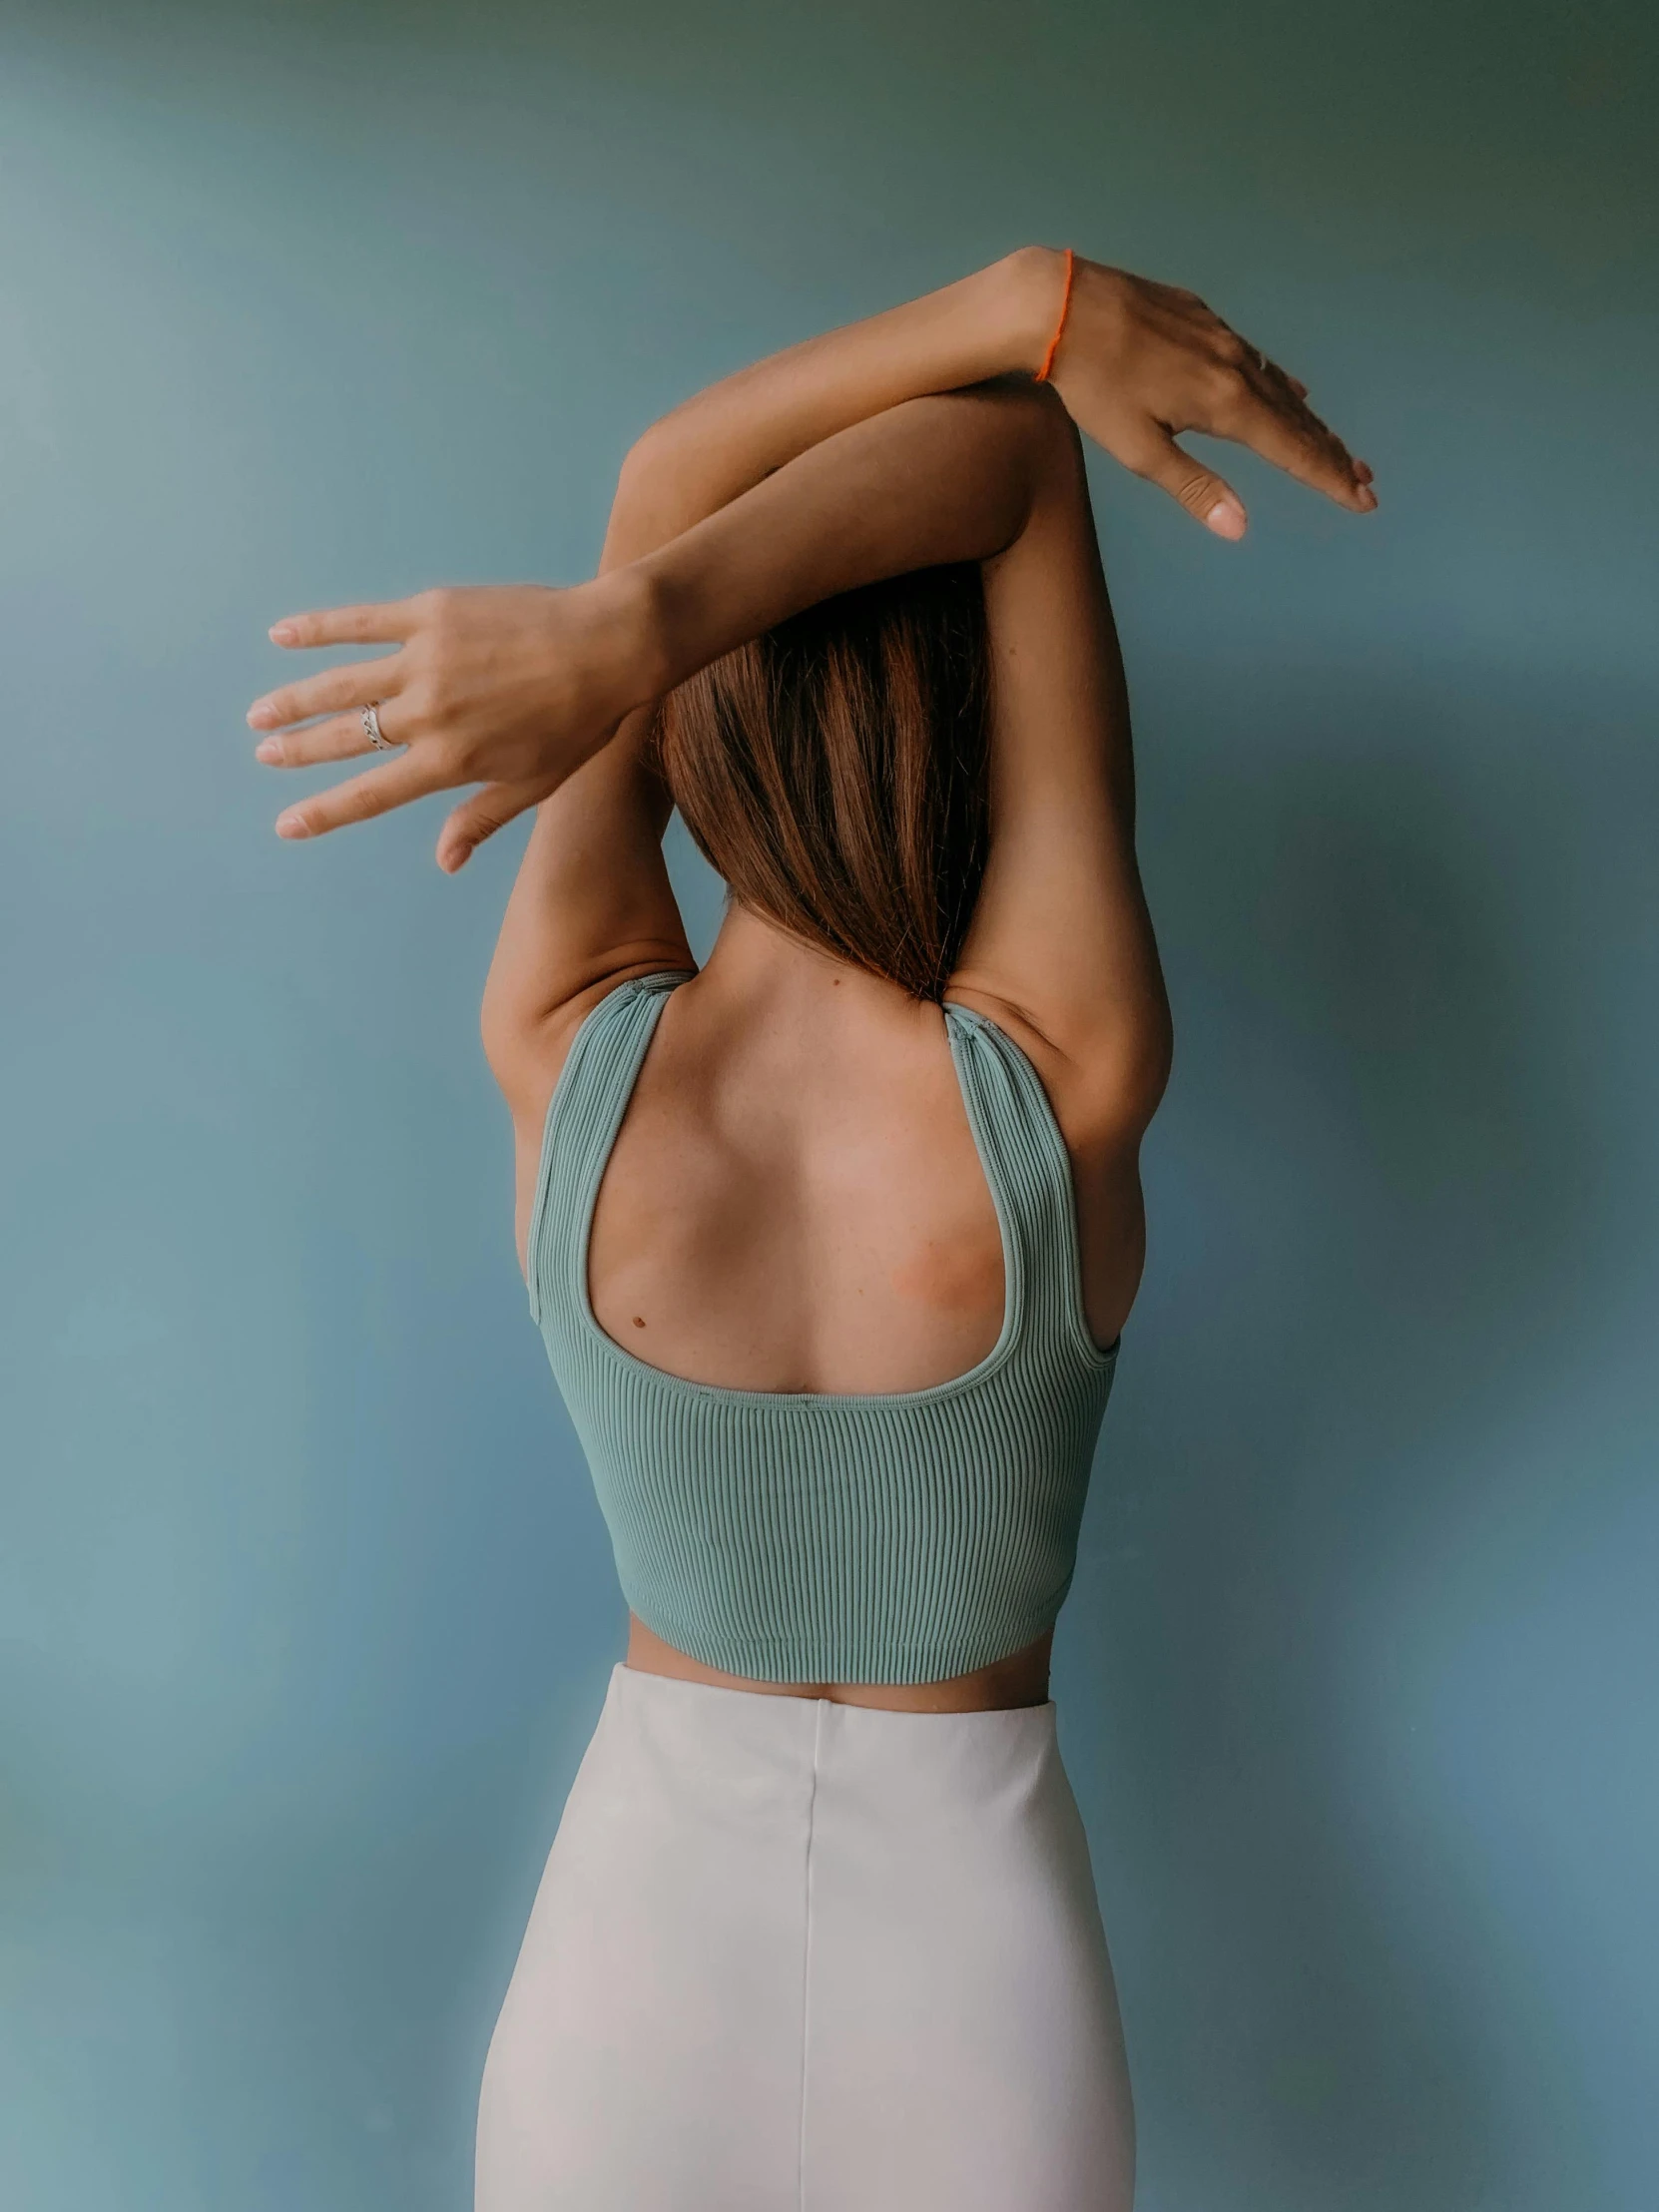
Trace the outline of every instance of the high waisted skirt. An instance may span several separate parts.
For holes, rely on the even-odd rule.
[[[1128,2212],[1133,2190],[1133,2120],[1115,1989],[1081,1822],[1056,1749],[1054,1707],[922,1716],[686,1683],[618,1667],[563,1814],[487,2058],[478,2126],[476,2212]]]

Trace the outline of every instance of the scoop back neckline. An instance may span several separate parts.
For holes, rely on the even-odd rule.
[[[643,1361],[603,1330],[592,1308],[589,1284],[591,1234],[600,1191],[654,1032],[657,1015],[640,1048],[608,1137],[591,1176],[582,1207],[575,1245],[575,1304],[584,1332],[625,1370],[638,1376],[642,1383],[724,1402],[804,1410],[846,1411],[918,1408],[980,1386],[1005,1366],[1015,1347],[1026,1287],[1012,1226],[990,1165],[950,1018],[955,1016],[997,1028],[975,1010],[940,1000],[951,1058],[971,1137],[997,1220],[1003,1260],[1003,1317],[997,1340],[978,1363],[954,1377],[909,1390],[885,1392],[775,1391],[701,1382]],[[638,994],[651,984],[673,978],[676,986],[696,971],[664,970],[622,986]],[[1115,1357],[1116,1344],[1100,1359]],[[575,1056],[575,1040],[565,1065]]]

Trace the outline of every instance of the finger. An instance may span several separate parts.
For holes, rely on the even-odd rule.
[[[403,601],[357,605],[310,611],[283,618],[272,626],[269,634],[274,642],[284,647],[313,647],[345,643],[404,642],[416,622],[412,601]]]
[[[1292,376],[1277,362],[1255,347],[1248,347],[1248,355],[1251,366],[1272,391],[1298,403],[1306,402],[1309,387],[1299,379]]]
[[[1258,357],[1257,363],[1261,385],[1269,396],[1288,408],[1295,415],[1304,415],[1327,435],[1331,435],[1326,424],[1307,407],[1308,386],[1284,370],[1279,364],[1263,354]]]
[[[313,796],[279,815],[275,829],[280,837],[292,839],[311,837],[385,814],[440,787],[433,764],[406,753],[393,762]]]
[[[538,780],[488,785],[453,810],[440,832],[436,850],[437,863],[445,872],[456,873],[482,841],[557,789],[557,780]]]
[[[1240,442],[1302,482],[1355,511],[1367,511],[1376,504],[1375,495],[1356,473],[1356,465],[1342,442],[1318,416],[1284,386],[1275,386],[1262,368],[1244,365],[1232,396],[1217,407],[1211,418],[1190,425]]]
[[[1332,438],[1328,427],[1306,407],[1309,386],[1219,318],[1213,317],[1213,352],[1225,368],[1232,368],[1245,377],[1261,395],[1274,404],[1283,406],[1294,417],[1302,417],[1325,437]]]
[[[250,706],[246,720],[253,729],[276,729],[303,721],[315,715],[376,704],[394,694],[403,679],[402,654],[394,652],[369,662],[340,665],[270,693]]]
[[[1211,403],[1216,412],[1237,397],[1236,384],[1241,380],[1260,396],[1292,413],[1305,410],[1313,421],[1317,421],[1305,407],[1306,387],[1292,379],[1277,362],[1231,326],[1217,319],[1208,344],[1214,379]]]
[[[1159,425],[1138,452],[1128,458],[1128,464],[1138,474],[1161,486],[1198,520],[1220,537],[1233,541],[1243,537],[1248,524],[1244,504],[1226,481],[1183,449],[1166,428]]]
[[[1255,347],[1247,347],[1238,368],[1258,395],[1283,416],[1292,434],[1310,455],[1320,454],[1337,472],[1333,479],[1328,468],[1318,477],[1306,476],[1293,467],[1292,472],[1359,511],[1367,511],[1376,504],[1375,495],[1366,495],[1374,477],[1370,465],[1351,456],[1343,442],[1307,404],[1307,386]]]
[[[335,762],[375,751],[360,711],[314,723],[303,729],[276,733],[265,738],[256,749],[255,758],[265,765],[289,768]],[[385,716],[380,717],[381,735],[394,745],[407,742],[385,727]]]

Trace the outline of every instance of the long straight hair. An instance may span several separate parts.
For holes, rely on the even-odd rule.
[[[656,744],[662,774],[696,843],[738,900],[794,934],[902,987],[918,999],[937,1001],[954,969],[983,877],[989,819],[989,674],[982,580],[977,563],[919,570],[827,600],[712,664],[668,696],[657,721]]]

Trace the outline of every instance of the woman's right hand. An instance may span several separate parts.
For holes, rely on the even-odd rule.
[[[1353,459],[1342,442],[1307,405],[1307,388],[1229,326],[1195,293],[1078,258],[1050,379],[1079,427],[1125,466],[1165,489],[1198,520],[1223,538],[1238,539],[1246,529],[1245,505],[1228,483],[1177,444],[1178,433],[1193,430],[1237,441],[1354,512],[1370,512],[1377,504],[1369,464]],[[1064,257],[1040,251],[1051,268],[1049,281],[1055,321],[1060,311]]]

